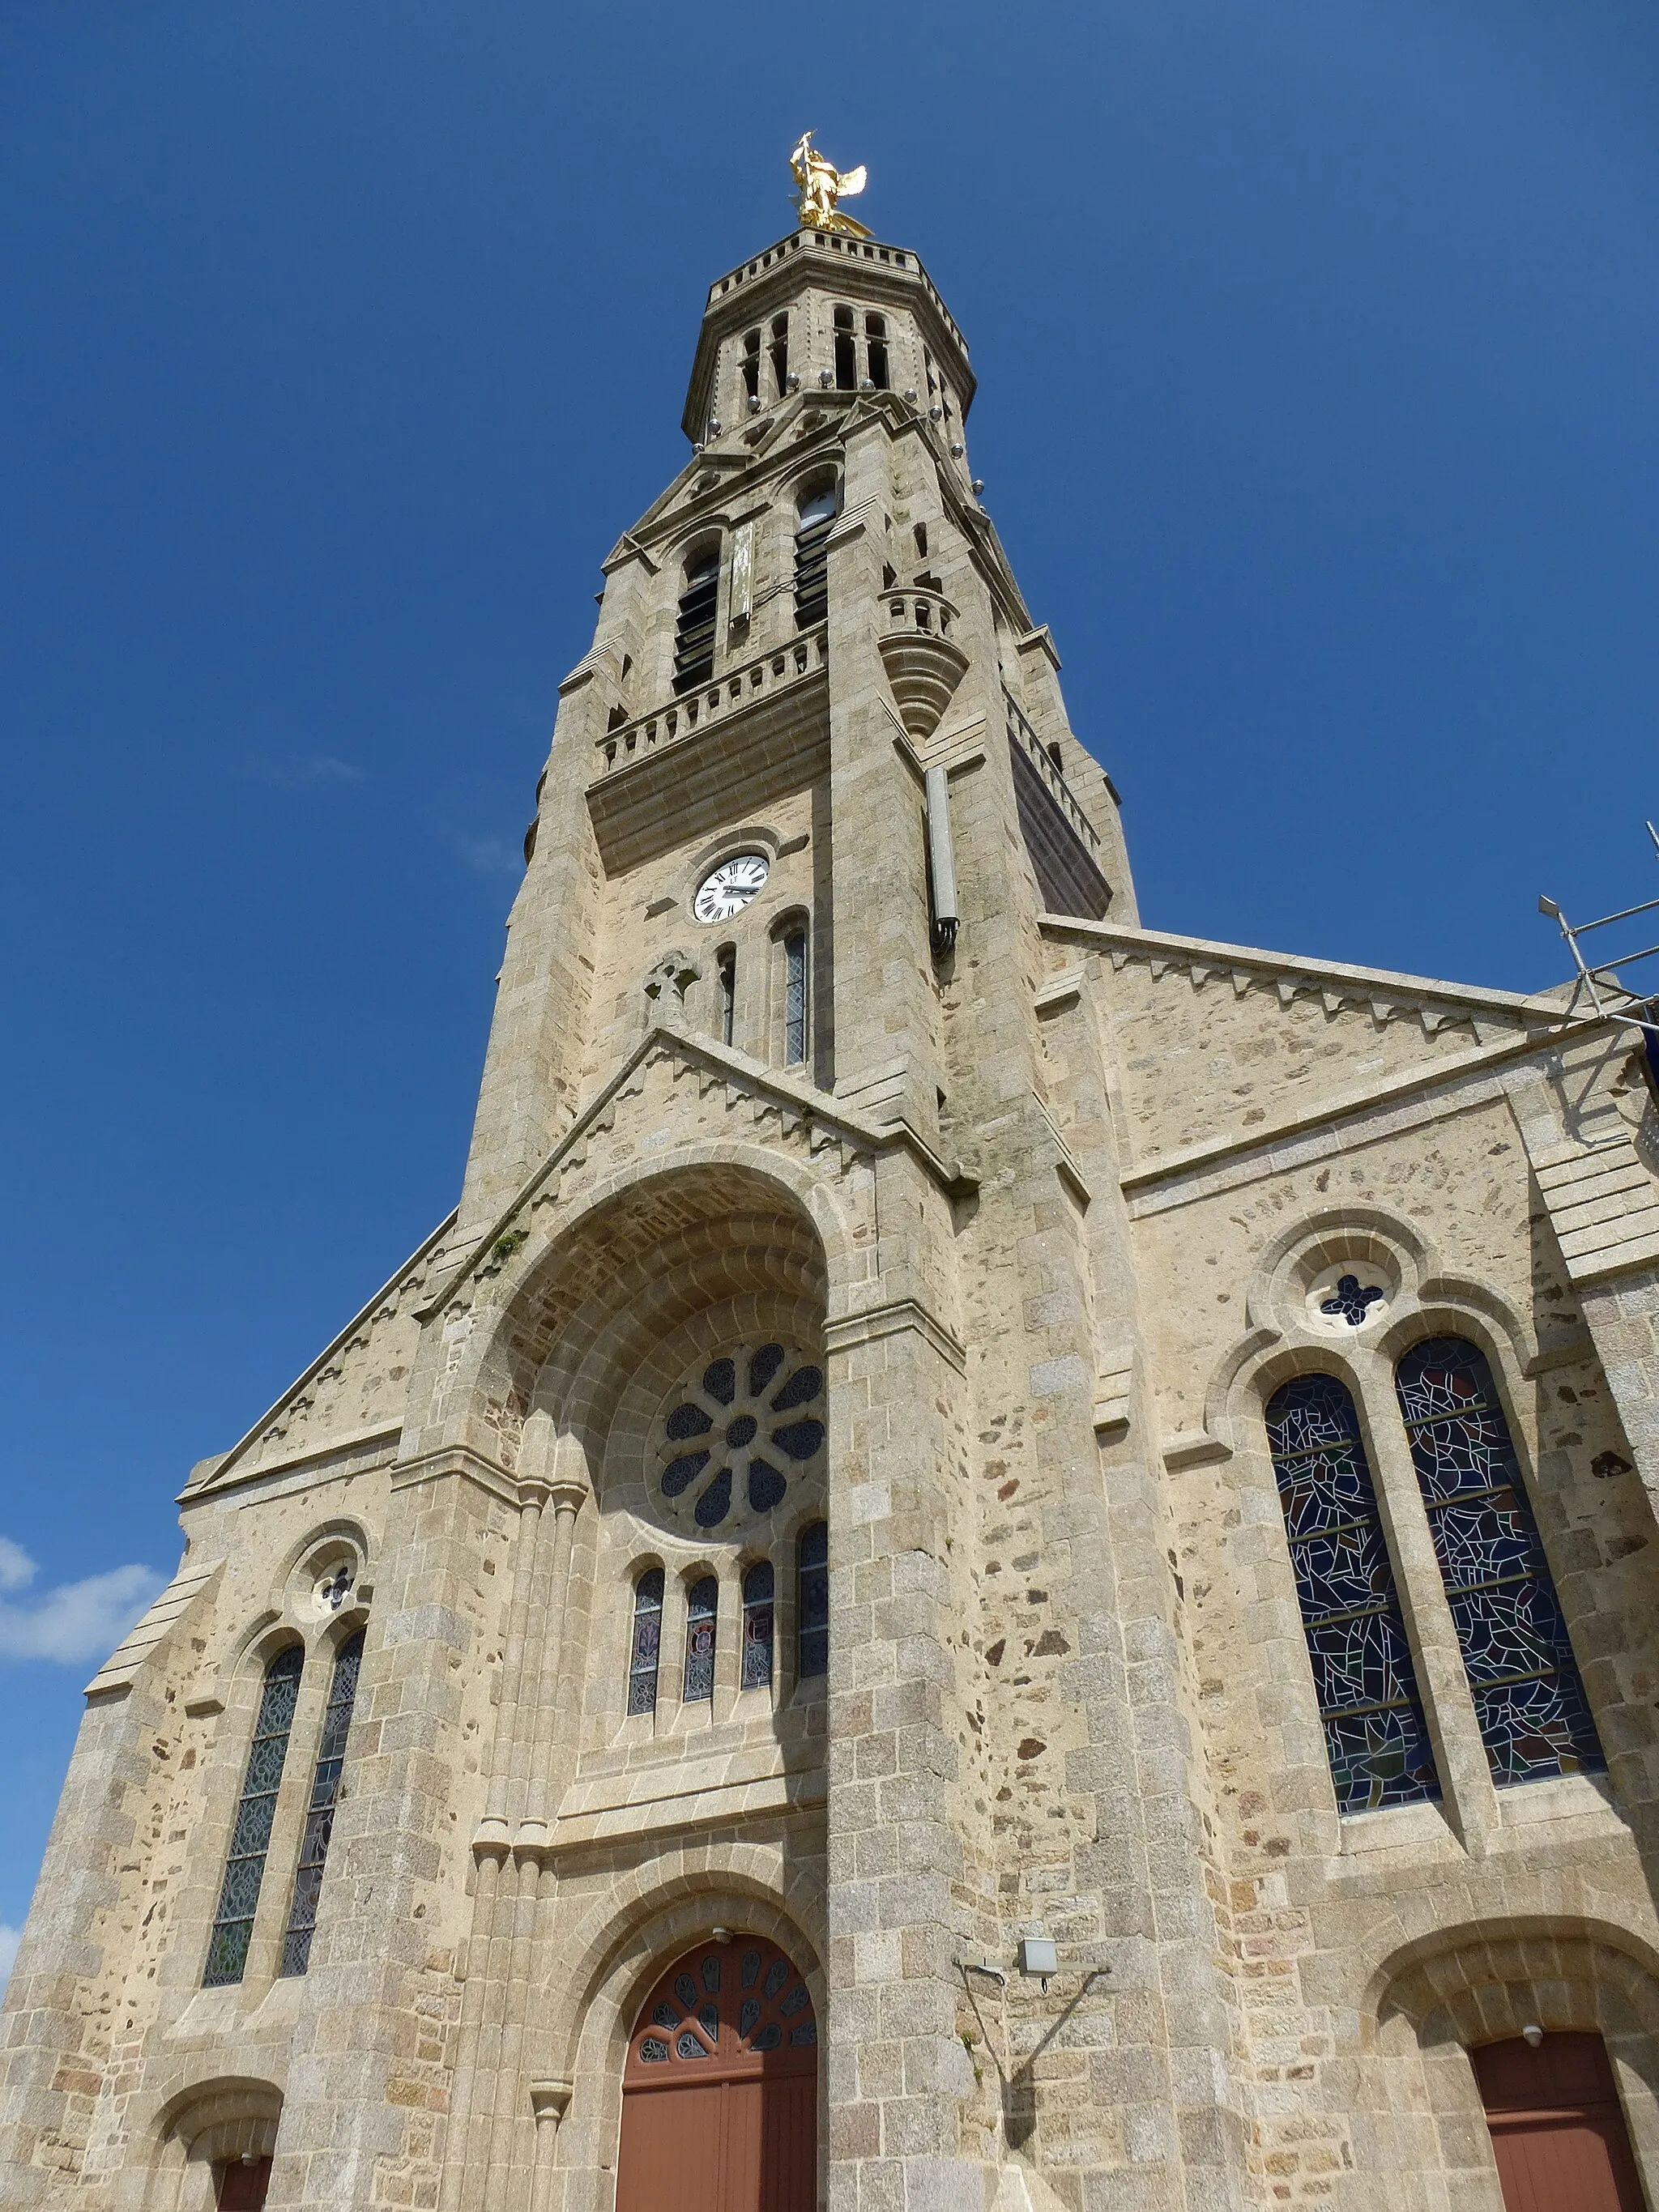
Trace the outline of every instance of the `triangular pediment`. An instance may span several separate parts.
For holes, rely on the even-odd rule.
[[[423,1320],[468,1293],[468,1289],[512,1264],[549,1213],[638,1152],[638,1138],[647,1131],[653,1140],[653,1158],[666,1168],[673,1164],[675,1132],[671,1122],[667,1143],[660,1143],[662,1091],[689,1081],[694,1099],[718,1102],[720,1133],[730,1135],[733,1119],[766,1144],[782,1146],[839,1176],[887,1152],[903,1150],[951,1197],[965,1196],[976,1186],[961,1168],[947,1162],[903,1121],[882,1122],[846,1107],[808,1080],[758,1061],[739,1050],[662,1021],[652,1026],[623,1066],[598,1092],[494,1223],[472,1244],[422,1310]],[[707,1138],[696,1113],[687,1113],[679,1133],[687,1143]]]
[[[1054,960],[1073,953],[1074,965],[1051,972],[1036,994],[1039,1011],[1086,987],[1099,1006],[1110,1036],[1129,1150],[1139,1168],[1191,1162],[1218,1151],[1268,1144],[1314,1121],[1365,1112],[1423,1087],[1473,1073],[1559,1036],[1565,1020],[1565,991],[1529,996],[1330,961],[1312,960],[1172,933],[1047,916],[1042,927]]]

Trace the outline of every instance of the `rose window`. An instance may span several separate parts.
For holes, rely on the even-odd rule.
[[[699,1365],[669,1395],[659,1421],[652,1487],[668,1518],[688,1528],[731,1534],[781,1505],[792,1482],[819,1464],[825,1443],[823,1370],[802,1354],[772,1342],[738,1348]]]

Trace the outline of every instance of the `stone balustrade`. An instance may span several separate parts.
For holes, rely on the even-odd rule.
[[[683,694],[672,702],[605,732],[594,742],[600,777],[682,741],[718,717],[725,718],[761,697],[768,696],[823,669],[828,659],[827,625],[819,624],[778,648]]]

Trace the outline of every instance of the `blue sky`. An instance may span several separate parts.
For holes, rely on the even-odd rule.
[[[1659,17],[1635,0],[1100,0],[1042,6],[560,7],[547,0],[79,0],[73,8],[0,0],[0,660],[7,1060],[0,1112],[12,1202],[0,1401],[0,1924],[21,1918],[76,1723],[79,1686],[178,1555],[174,1496],[191,1462],[232,1442],[449,1207],[458,1183],[508,900],[560,678],[586,647],[602,556],[684,461],[678,418],[707,282],[790,228],[784,155],[806,125],[840,163],[870,165],[866,219],[922,255],[969,336],[981,383],[969,452],[1030,605],[1059,641],[1073,721],[1120,785],[1149,925],[1525,989],[1563,973],[1538,890],[1583,914],[1659,893],[1642,817],[1657,813]]]

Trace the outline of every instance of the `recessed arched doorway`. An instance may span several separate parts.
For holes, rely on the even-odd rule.
[[[793,1961],[768,1940],[738,1935],[727,1942],[706,1942],[672,1965],[646,1997],[630,2037],[624,2076],[616,2212],[814,2212],[817,2169],[817,2021],[809,1990]]]

